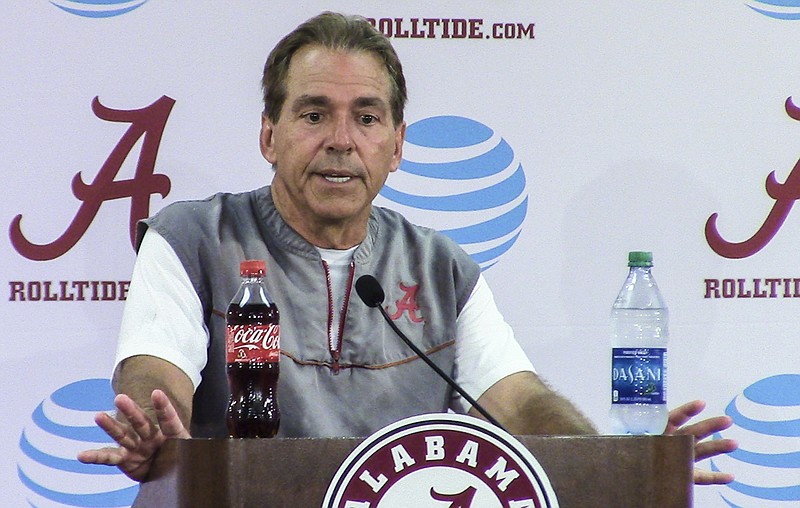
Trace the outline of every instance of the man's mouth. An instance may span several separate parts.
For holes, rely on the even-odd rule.
[[[349,176],[343,176],[327,175],[323,175],[324,178],[328,181],[334,183],[344,183],[349,181],[353,177]]]

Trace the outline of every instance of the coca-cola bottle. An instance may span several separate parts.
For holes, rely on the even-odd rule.
[[[226,316],[226,348],[227,374],[231,393],[226,418],[230,438],[245,438],[274,437],[278,431],[280,420],[280,411],[278,406],[277,389],[279,374],[280,340],[279,314],[277,306],[269,298],[264,282],[266,267],[265,262],[260,260],[248,260],[240,263],[241,284],[229,305]]]

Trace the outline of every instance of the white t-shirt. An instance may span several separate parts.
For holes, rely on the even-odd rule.
[[[201,372],[206,365],[209,334],[204,322],[201,303],[181,262],[168,242],[151,228],[143,238],[133,272],[122,320],[115,365],[130,356],[147,355],[161,358],[175,365],[187,374],[196,389],[201,380]],[[457,320],[454,380],[476,400],[496,382],[513,373],[535,370],[497,308],[490,290],[482,274]],[[352,251],[331,251],[319,249],[330,268],[333,282],[334,302],[342,301],[346,283],[341,270],[347,270]],[[470,409],[470,404],[457,394],[451,409],[463,413]],[[339,313],[341,305],[333,306]]]

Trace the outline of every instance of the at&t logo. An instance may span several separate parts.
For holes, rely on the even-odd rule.
[[[138,484],[126,477],[116,467],[82,464],[75,458],[78,452],[85,449],[98,448],[115,444],[110,439],[94,422],[94,415],[100,411],[113,410],[113,393],[108,379],[87,379],[72,383],[55,391],[34,410],[31,419],[22,432],[19,444],[18,476],[29,492],[27,499],[29,506],[36,508],[114,507],[130,507],[138,492]]]
[[[800,0],[751,0],[745,4],[756,12],[775,19],[786,20],[800,20]]]
[[[800,412],[800,374],[784,374],[765,378],[750,385],[729,404],[725,412],[734,420],[734,425],[721,436],[739,441],[739,449],[729,454],[717,457],[711,460],[712,469],[730,472],[736,476],[736,480],[720,491],[722,497],[732,508],[786,508],[800,506]]]
[[[96,18],[104,18],[122,15],[134,10],[140,7],[150,0],[51,0],[50,3],[63,10],[69,13],[83,17]]]
[[[527,213],[528,199],[525,173],[512,148],[506,141],[489,127],[471,119],[457,116],[438,116],[417,121],[407,127],[404,157],[398,172],[391,176],[381,191],[378,202],[403,214],[413,222],[439,230],[459,244],[484,270],[497,263],[500,257],[511,248],[519,236]]]

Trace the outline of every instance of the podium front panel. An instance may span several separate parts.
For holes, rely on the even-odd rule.
[[[171,440],[164,444],[156,459],[150,478],[142,484],[134,508],[319,507],[327,489],[341,463],[363,440],[358,438],[314,439],[203,439]],[[561,507],[668,508],[692,507],[693,436],[593,436],[565,437],[517,436],[518,440],[529,449],[548,475]]]

